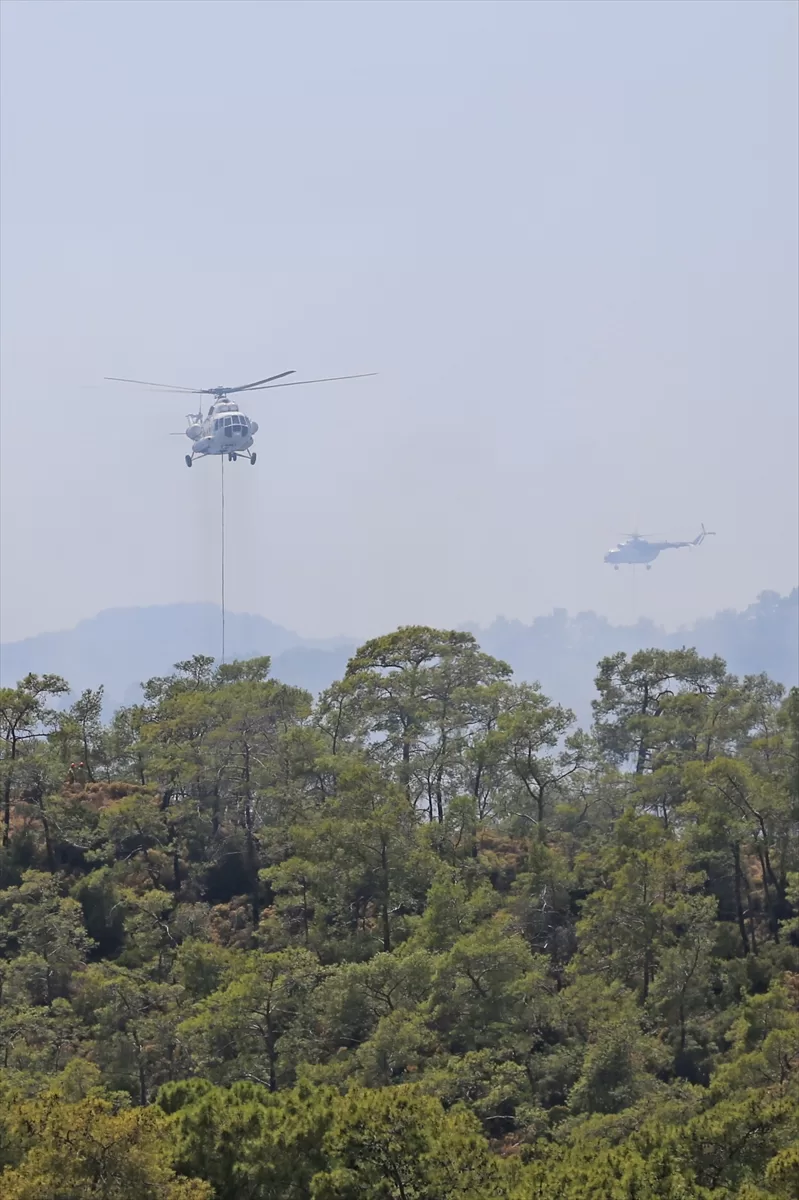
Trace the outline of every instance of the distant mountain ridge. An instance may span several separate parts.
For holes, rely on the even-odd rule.
[[[573,708],[582,724],[590,723],[596,665],[602,657],[621,651],[631,653],[646,648],[675,649],[683,646],[694,647],[702,656],[721,655],[731,673],[740,676],[764,672],[787,687],[799,686],[799,589],[795,588],[786,597],[770,591],[761,593],[755,602],[742,611],[726,610],[670,632],[644,618],[632,626],[615,625],[593,612],[584,612],[572,617],[564,610],[557,610],[528,624],[497,618],[486,630],[472,629],[484,650],[510,663],[519,679],[539,681],[547,694]]]
[[[73,629],[39,635],[0,646],[0,684],[9,686],[29,672],[62,674],[76,692],[104,683],[108,710],[133,702],[140,696],[139,685],[153,676],[169,673],[175,663],[200,653],[218,657],[220,650],[220,609],[211,603],[184,603],[171,605],[109,609],[78,623]],[[344,667],[357,643],[343,639],[307,639],[257,614],[226,613],[226,655],[228,659],[270,655],[275,676],[317,692],[328,685]]]
[[[720,654],[735,675],[765,672],[789,687],[799,685],[799,588],[785,596],[765,591],[744,611],[726,610],[671,633],[645,619],[629,626],[616,625],[591,611],[571,616],[563,609],[535,619],[531,624],[498,618],[488,627],[469,626],[485,651],[508,661],[518,679],[539,681],[547,694],[574,709],[583,724],[590,720],[596,662],[620,649],[629,653],[642,648],[695,646],[702,655]],[[161,606],[108,609],[70,629],[0,645],[0,685],[12,685],[29,672],[53,672],[66,678],[75,692],[105,684],[107,712],[140,697],[139,685],[152,676],[169,673],[174,663],[199,652],[215,656],[219,654],[220,614],[216,605],[187,603]],[[257,614],[226,614],[226,650],[228,659],[271,655],[273,677],[317,693],[343,674],[346,664],[358,643],[344,638],[308,639]]]

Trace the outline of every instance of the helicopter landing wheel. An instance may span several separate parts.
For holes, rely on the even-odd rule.
[[[646,566],[646,570],[648,571],[651,570],[651,565],[647,564]]]
[[[250,459],[251,465],[255,465],[256,459],[257,456],[255,452],[251,452]]]
[[[193,461],[191,456],[186,454],[185,459],[185,460],[187,467],[191,468],[193,464]]]

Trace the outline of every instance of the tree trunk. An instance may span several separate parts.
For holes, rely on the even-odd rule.
[[[174,826],[170,826],[170,836],[173,842],[173,852],[172,856],[173,874],[173,885],[175,893],[179,893],[181,885],[180,866],[180,861],[176,836]]]
[[[403,731],[402,756],[401,781],[405,790],[407,799],[409,804],[411,803],[410,773],[410,768],[411,746],[409,736],[409,727],[405,727]]]
[[[38,800],[38,805],[40,812],[45,843],[47,865],[51,874],[55,873],[56,868],[49,824],[46,814],[44,805],[44,801],[41,796]]]
[[[218,833],[220,826],[220,809],[219,790],[218,784],[214,786],[213,792],[211,817],[212,825],[212,833],[215,838]]]
[[[248,804],[245,817],[247,828],[246,841],[248,874],[250,882],[251,900],[254,927],[258,926],[260,918],[260,912],[258,878],[258,861],[253,832],[252,811]]]
[[[635,774],[639,775],[643,774],[646,765],[647,749],[646,741],[643,733],[639,740],[638,745]],[[644,684],[643,697],[640,712],[641,717],[645,717],[647,714],[649,699],[649,692],[648,685]]]
[[[86,735],[85,726],[82,729],[82,742],[84,753],[84,763],[87,775],[88,782],[95,782],[91,766],[88,742]]]
[[[11,793],[13,767],[10,767],[6,775],[3,788],[3,831],[2,844],[4,848],[9,845],[10,837]],[[13,764],[16,757],[16,738],[10,729],[5,741],[10,744],[9,761]]]
[[[385,840],[381,840],[381,862],[383,882],[382,920],[383,928],[383,948],[385,952],[391,952],[391,944],[389,914],[389,877],[387,851]]]
[[[544,789],[543,785],[539,784],[536,798],[537,814],[538,822],[537,827],[538,839],[542,844],[545,842],[546,834],[544,823]]]
[[[680,1031],[679,1052],[681,1056],[685,1054],[686,1042],[687,1038],[684,1000],[684,996],[680,1001],[679,1010],[679,1025]]]
[[[786,888],[778,879],[772,865],[766,834],[764,822],[760,818],[759,822],[763,839],[763,843],[759,848],[759,852],[764,872],[764,880],[767,878],[771,883],[781,905],[785,902],[786,896]]]
[[[258,859],[254,836],[254,818],[251,787],[249,753],[249,748],[245,742],[244,753],[244,770],[246,795],[245,814],[248,874],[250,880],[251,900],[254,928],[258,926],[260,917],[258,866]]]
[[[747,904],[747,911],[749,919],[749,933],[751,946],[753,955],[757,956],[758,952],[757,937],[754,913],[754,908],[748,879],[744,873],[743,880]]]
[[[734,865],[734,880],[737,921],[745,956],[750,953],[749,937],[747,933],[742,898],[741,883],[740,848],[738,843],[733,843],[731,847]]]
[[[769,931],[775,944],[779,944],[779,922],[777,912],[777,907],[772,898],[771,890],[769,886],[769,877],[764,859],[762,847],[758,847],[758,854],[763,874],[763,888],[768,916]]]
[[[11,788],[11,778],[10,773],[4,781],[3,794],[3,830],[2,843],[3,847],[7,847],[10,839],[10,814],[11,806],[10,802]]]
[[[266,1046],[269,1063],[269,1092],[274,1094],[277,1090],[276,1067],[276,1061],[277,1057],[274,1034],[271,1023],[271,1019],[267,1018],[267,1031]]]

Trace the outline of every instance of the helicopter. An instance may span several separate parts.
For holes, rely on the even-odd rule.
[[[207,414],[203,415],[201,402],[199,412],[186,415],[187,427],[184,434],[193,442],[192,452],[185,456],[186,466],[191,468],[195,458],[226,455],[230,462],[246,457],[255,466],[257,455],[251,448],[259,426],[240,410],[238,400],[229,398],[238,393],[247,393],[279,387],[303,385],[367,377],[377,373],[373,372],[360,374],[300,381],[278,382],[297,372],[290,370],[245,385],[197,389],[118,377],[104,377],[109,381],[131,383],[171,393],[214,397]]]
[[[628,539],[609,551],[604,557],[604,561],[613,565],[615,570],[619,570],[619,565],[626,564],[634,565],[645,564],[647,570],[651,570],[651,563],[664,550],[699,546],[707,536],[716,536],[712,531],[707,531],[702,524],[700,534],[692,541],[646,541],[644,535],[636,533],[628,535]]]

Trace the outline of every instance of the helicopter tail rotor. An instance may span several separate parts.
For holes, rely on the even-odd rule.
[[[691,544],[694,545],[700,545],[707,536],[715,536],[715,531],[707,531],[703,523],[701,526],[701,532],[694,540]]]

